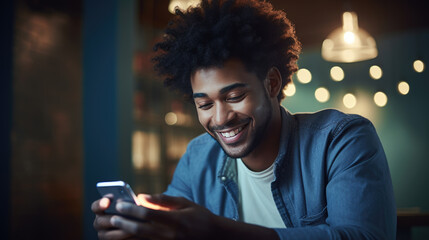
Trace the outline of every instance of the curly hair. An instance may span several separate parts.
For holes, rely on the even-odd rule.
[[[190,80],[193,73],[200,69],[215,67],[222,67],[224,62],[230,59],[238,59],[243,63],[248,71],[253,72],[262,80],[266,77],[268,70],[273,67],[277,67],[282,75],[282,89],[292,80],[292,76],[298,69],[296,61],[302,47],[295,34],[294,26],[286,17],[285,12],[274,10],[271,4],[265,1],[249,0],[203,0],[199,6],[182,11],[176,8],[176,15],[169,23],[162,40],[154,46],[155,56],[152,60],[154,64],[154,68],[161,76],[165,77],[164,84],[170,88],[178,90],[189,98],[192,94],[192,90]],[[284,97],[283,90],[279,92],[278,98],[280,102]]]

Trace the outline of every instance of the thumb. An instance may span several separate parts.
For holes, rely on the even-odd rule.
[[[185,208],[191,204],[191,202],[186,199],[182,197],[174,197],[162,194],[149,195],[143,194],[139,194],[138,199],[145,204],[151,205],[151,207],[150,207],[143,205],[144,206],[152,209],[161,210],[169,210]],[[156,206],[156,208],[152,207]]]

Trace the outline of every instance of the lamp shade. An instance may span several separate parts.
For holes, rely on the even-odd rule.
[[[168,8],[169,12],[173,14],[175,13],[175,9],[178,8],[182,10],[186,10],[187,8],[191,6],[193,7],[197,6],[200,2],[200,0],[170,0],[169,6]]]
[[[364,30],[358,27],[357,15],[353,12],[343,12],[343,26],[333,31],[324,41],[322,45],[322,56],[326,61],[337,62],[344,62],[348,63],[368,60],[377,57],[378,53],[375,40]]]

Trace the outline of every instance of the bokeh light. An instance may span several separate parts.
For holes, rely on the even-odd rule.
[[[413,67],[416,72],[420,73],[424,71],[425,66],[423,62],[424,61],[419,60],[415,60],[413,63]]]
[[[304,84],[306,84],[310,82],[311,82],[312,78],[311,72],[307,69],[304,68],[300,69],[299,69],[297,73],[297,77],[298,81]]]
[[[369,73],[371,77],[372,78],[376,80],[380,79],[381,78],[383,74],[382,70],[379,66],[375,65],[374,65],[370,67]]]
[[[388,99],[386,94],[383,92],[380,91],[374,94],[374,101],[376,105],[380,107],[384,107],[387,103]]]
[[[403,81],[399,83],[398,86],[398,90],[400,94],[405,95],[409,93],[410,87],[408,83],[404,81]]]
[[[356,97],[352,94],[350,93],[348,93],[344,95],[343,99],[343,103],[345,107],[350,109],[356,106],[357,101]]]
[[[343,80],[345,75],[343,70],[342,68],[338,66],[335,66],[331,68],[330,73],[331,78],[335,81],[341,81]]]
[[[294,84],[293,83],[289,83],[285,88],[284,90],[284,94],[289,97],[293,96],[293,94],[294,96],[296,92],[296,88]]]
[[[322,87],[318,87],[320,88],[316,89],[315,93],[315,97],[319,102],[323,103],[328,101],[330,97],[330,93],[329,92],[326,88]]]
[[[175,125],[177,123],[178,119],[177,115],[173,112],[168,112],[165,116],[165,120],[166,124],[171,125]]]

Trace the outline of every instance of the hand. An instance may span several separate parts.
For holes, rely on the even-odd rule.
[[[111,202],[106,197],[96,201],[92,204],[92,211],[96,214],[96,218],[94,222],[94,227],[98,232],[99,239],[141,239],[145,238],[154,239],[254,239],[279,239],[277,233],[272,229],[236,221],[215,215],[205,208],[183,198],[173,197],[162,195],[139,195],[140,202],[148,202],[153,204],[144,203],[145,207],[136,205],[126,202],[117,202],[116,209],[123,215],[131,218],[103,214]],[[159,209],[169,209],[167,210],[155,210],[147,207]],[[145,201],[140,200],[145,197]]]
[[[91,209],[96,215],[93,225],[98,234],[99,239],[128,239],[132,235],[121,230],[114,227],[111,222],[112,215],[108,215],[103,212],[109,207],[110,203],[110,198],[102,198],[92,203]]]
[[[220,231],[216,231],[216,220],[218,217],[205,208],[183,198],[173,197],[161,195],[146,196],[145,197],[148,202],[170,209],[169,211],[155,210],[124,202],[117,203],[116,208],[122,214],[142,221],[128,219],[124,217],[114,216],[110,218],[111,225],[123,232],[119,236],[132,236],[138,238],[163,239],[206,239],[217,238],[216,235]],[[139,198],[143,197],[139,194]]]

